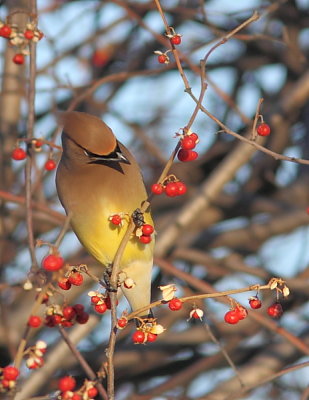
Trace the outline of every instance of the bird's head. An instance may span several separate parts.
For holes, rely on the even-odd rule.
[[[111,129],[100,119],[92,115],[81,112],[72,111],[63,113],[60,117],[60,121],[63,126],[63,132],[62,137],[64,156],[70,158],[73,156],[78,157],[78,159],[88,163],[107,163],[120,162],[130,164],[129,160],[122,153],[117,140]]]

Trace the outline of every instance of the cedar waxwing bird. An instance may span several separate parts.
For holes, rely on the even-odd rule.
[[[56,183],[59,198],[66,212],[70,217],[71,226],[79,240],[89,253],[105,267],[111,266],[120,243],[127,229],[129,217],[148,198],[138,164],[127,148],[117,140],[111,129],[99,118],[85,113],[73,111],[64,113],[61,118],[63,123],[62,141],[63,153],[57,170]],[[153,259],[154,240],[147,244],[141,243],[136,235],[132,235],[125,249],[120,262],[120,270],[122,275],[133,280],[136,286],[128,289],[121,285],[123,292],[134,311],[150,304],[151,280],[151,274]],[[122,226],[114,225],[110,222],[110,217],[116,214],[122,215]],[[145,223],[153,225],[151,215],[148,210],[143,216]]]

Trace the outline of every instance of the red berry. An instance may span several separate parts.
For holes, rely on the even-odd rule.
[[[178,191],[178,195],[183,195],[187,192],[187,188],[185,184],[182,182],[180,181],[176,183],[177,185]]]
[[[97,296],[92,296],[91,299],[92,304],[97,304],[101,299],[101,297]]]
[[[249,300],[249,304],[252,309],[257,309],[261,308],[262,303],[260,299],[257,297],[251,297]]]
[[[173,311],[176,311],[181,309],[182,307],[182,301],[179,299],[175,297],[176,298],[171,299],[168,303],[169,308]]]
[[[104,301],[105,301],[107,308],[107,309],[111,309],[111,301],[109,296],[107,297],[106,297]],[[117,298],[116,302],[116,306],[117,306],[119,302]]]
[[[51,271],[55,271],[61,269],[64,263],[64,261],[62,257],[55,255],[52,254],[45,257],[42,262],[42,265],[45,270]]]
[[[248,314],[248,312],[246,308],[240,305],[239,304],[235,310],[238,314],[239,320],[242,320],[246,318]]]
[[[117,327],[121,329],[122,329],[128,324],[128,320],[125,318],[120,318],[117,322]]]
[[[68,278],[63,277],[58,280],[58,285],[61,289],[65,290],[69,290],[71,288],[71,284],[68,279]]]
[[[71,327],[75,324],[71,321],[65,320],[62,320],[61,323],[62,326],[65,327]]]
[[[132,341],[135,343],[144,343],[145,339],[145,333],[141,331],[138,330],[134,332],[132,336]]]
[[[71,274],[68,279],[71,284],[77,286],[78,286],[82,285],[83,281],[83,276],[82,274],[78,272],[75,272]]]
[[[177,45],[179,45],[181,42],[181,35],[177,34],[175,35],[171,38],[171,40],[172,44]]]
[[[120,225],[122,221],[122,219],[120,215],[116,214],[117,215],[113,215],[110,220],[112,224],[116,225]]]
[[[181,141],[181,148],[187,150],[192,150],[196,145],[196,141],[192,138],[189,136],[185,136]]]
[[[75,304],[73,307],[75,311],[78,315],[83,313],[84,311],[84,306],[81,304]]]
[[[273,318],[277,319],[281,317],[283,313],[283,311],[282,307],[280,303],[277,302],[268,307],[267,311],[268,315],[269,315]]]
[[[142,231],[143,235],[151,235],[154,231],[154,227],[152,225],[148,224],[144,224],[142,227]]]
[[[94,398],[96,395],[97,397],[98,391],[96,388],[97,387],[92,387],[88,389],[87,393],[89,397],[90,398]]]
[[[178,195],[178,187],[176,182],[170,182],[166,185],[165,190],[165,192],[167,196],[172,197],[174,197]]]
[[[158,62],[163,64],[164,63],[168,63],[168,59],[167,55],[163,54],[159,54],[161,55],[158,55]]]
[[[70,400],[82,400],[82,398],[78,393],[74,393]]]
[[[177,155],[178,159],[183,162],[193,161],[198,157],[198,153],[192,150],[180,149]]]
[[[67,391],[71,391],[75,388],[76,384],[76,382],[74,378],[70,376],[66,376],[61,378],[60,378],[58,382],[58,386],[59,390],[63,392]]]
[[[230,324],[235,324],[239,322],[239,313],[235,310],[231,310],[227,312],[224,317],[225,322],[229,323]]]
[[[35,139],[33,142],[36,149],[37,147],[37,149],[42,147],[44,143],[43,141],[39,139]]]
[[[257,131],[258,135],[263,136],[267,136],[269,135],[271,131],[269,125],[265,123],[261,123],[257,128]]]
[[[199,140],[199,136],[195,133],[192,133],[188,136],[196,142]]]
[[[26,151],[21,148],[20,149],[19,147],[14,149],[11,155],[11,158],[18,161],[20,160],[24,160],[25,159],[27,155]]]
[[[48,159],[45,164],[44,166],[45,170],[46,170],[50,171],[55,169],[56,167],[56,162],[52,159]]]
[[[42,322],[42,320],[39,316],[33,315],[31,315],[28,320],[28,326],[30,326],[34,328],[36,328],[40,326]]]
[[[153,342],[157,339],[157,335],[150,332],[148,333],[147,334],[147,342]]]
[[[5,38],[9,38],[12,32],[12,30],[10,26],[8,25],[3,25],[0,29],[0,36]]]
[[[3,378],[10,381],[13,380],[13,381],[16,380],[19,375],[19,370],[15,367],[11,366],[7,366],[5,367],[4,367],[2,372],[3,376]]]
[[[162,194],[164,190],[163,186],[159,183],[156,183],[152,185],[151,188],[152,193],[158,195]]]
[[[28,28],[24,33],[24,37],[29,40],[31,40],[34,36],[34,32],[32,30],[28,30]]]
[[[94,308],[96,312],[100,313],[102,314],[106,312],[107,308],[107,306],[105,302],[98,304],[96,304]]]
[[[88,322],[89,318],[89,314],[85,311],[81,313],[76,316],[76,322],[80,324],[84,324]]]
[[[71,320],[75,317],[76,313],[75,309],[71,306],[67,306],[62,309],[63,316],[67,321]]]
[[[23,54],[19,53],[18,53],[14,55],[13,59],[12,59],[14,63],[19,65],[24,64],[25,59]]]
[[[151,236],[147,235],[142,235],[139,237],[139,241],[144,244],[146,244],[150,243],[152,239]]]

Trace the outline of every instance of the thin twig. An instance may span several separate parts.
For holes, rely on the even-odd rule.
[[[77,349],[76,347],[71,341],[67,333],[63,327],[59,325],[58,329],[64,341],[66,342],[72,353],[76,358],[84,371],[88,377],[91,381],[97,381],[97,376],[94,372],[81,354]],[[103,400],[109,400],[109,398],[101,382],[96,382],[95,385],[97,388]]]

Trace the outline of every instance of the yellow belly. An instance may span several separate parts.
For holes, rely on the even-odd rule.
[[[121,241],[127,229],[128,223],[128,217],[124,217],[122,226],[114,226],[109,220],[110,216],[118,212],[117,210],[105,209],[104,212],[97,213],[92,210],[86,213],[73,215],[71,222],[74,231],[81,242],[88,252],[101,263],[106,266],[112,263]],[[120,262],[120,268],[123,269],[130,266],[131,263],[137,260],[148,262],[152,259],[154,241],[145,245],[140,242],[134,234],[129,241],[126,247]],[[145,213],[144,218],[146,223],[153,224],[151,217],[149,213]]]

